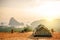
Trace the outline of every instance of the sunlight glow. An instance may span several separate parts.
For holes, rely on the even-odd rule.
[[[52,18],[48,18],[46,19],[48,22],[52,22],[54,20]]]
[[[44,15],[46,20],[50,22],[52,22],[56,15],[53,14],[55,13],[49,13]]]

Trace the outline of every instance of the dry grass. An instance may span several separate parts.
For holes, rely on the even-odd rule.
[[[32,32],[20,33],[14,32],[16,33],[10,33],[0,32],[0,40],[37,40],[37,38],[30,39],[29,37],[32,35]],[[46,37],[42,38],[40,36],[39,40],[60,40],[60,33],[54,32],[52,35],[54,36],[50,38],[44,38]]]

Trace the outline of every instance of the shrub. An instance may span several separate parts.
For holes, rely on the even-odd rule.
[[[32,31],[32,28],[28,27],[24,27],[24,32],[28,32]]]

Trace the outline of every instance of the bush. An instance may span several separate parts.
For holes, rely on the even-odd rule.
[[[9,27],[0,27],[0,32],[11,32],[12,28],[14,32],[19,32],[23,33],[24,32],[28,32],[32,31],[32,28],[31,27],[27,25],[27,26],[23,28],[19,28]]]
[[[32,31],[32,28],[28,27],[24,27],[24,32],[28,32]]]

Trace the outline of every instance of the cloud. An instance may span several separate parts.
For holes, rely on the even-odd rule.
[[[34,7],[38,5],[39,5],[40,1],[41,0],[1,0],[1,6],[4,7],[28,7],[29,6]]]

